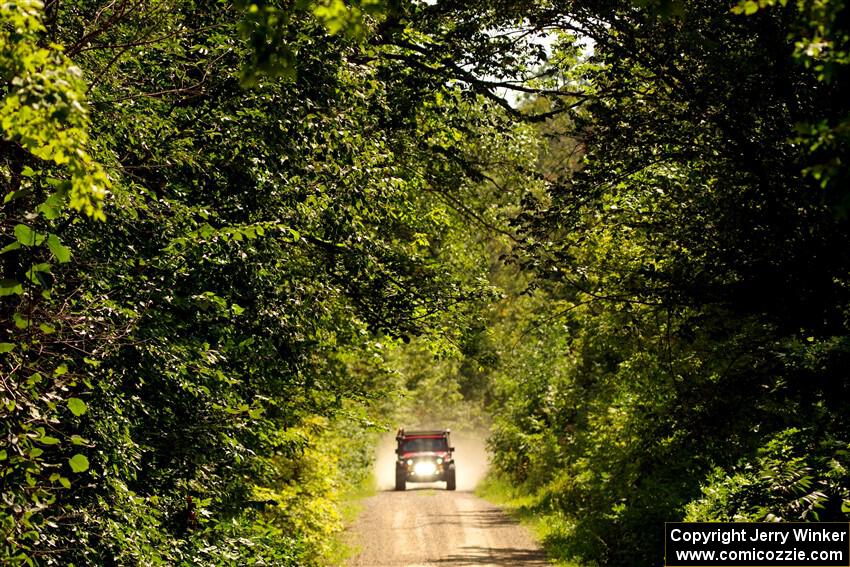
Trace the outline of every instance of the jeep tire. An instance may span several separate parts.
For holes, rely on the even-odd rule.
[[[454,468],[451,468],[448,472],[446,476],[446,489],[450,491],[456,490],[456,473]]]
[[[395,478],[395,491],[402,491],[406,490],[406,478],[405,471],[396,469]]]

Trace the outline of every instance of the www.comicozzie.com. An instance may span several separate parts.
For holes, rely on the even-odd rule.
[[[700,567],[704,566],[753,567],[793,566],[806,567],[850,567],[850,523],[819,523],[667,523],[665,530],[665,565],[669,567]]]

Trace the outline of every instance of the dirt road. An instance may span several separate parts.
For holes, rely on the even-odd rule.
[[[361,552],[349,562],[349,566],[388,567],[505,566],[527,566],[542,567],[548,565],[542,553],[525,530],[509,518],[499,509],[468,492],[448,492],[440,488],[422,488],[416,487],[404,492],[382,492],[366,500],[364,510],[352,530],[352,544]]]
[[[458,491],[446,492],[444,483],[410,484],[405,492],[396,492],[391,489],[394,456],[390,448],[379,461],[376,472],[389,473],[383,481],[379,475],[379,493],[363,501],[364,509],[348,534],[349,544],[358,552],[347,564],[352,567],[425,567],[469,566],[484,567],[542,567],[548,565],[543,554],[527,532],[495,506],[475,496],[471,491],[487,464],[482,443],[476,445],[457,439]]]

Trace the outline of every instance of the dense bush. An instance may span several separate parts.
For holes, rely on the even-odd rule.
[[[479,263],[452,240],[463,224],[435,193],[449,177],[455,185],[474,183],[459,167],[436,160],[438,150],[462,156],[475,141],[452,125],[460,114],[478,116],[478,101],[412,73],[393,59],[376,59],[364,36],[388,17],[335,5],[168,0],[47,3],[31,0],[1,4],[0,53],[3,77],[1,173],[6,197],[0,218],[2,282],[0,474],[2,482],[0,563],[9,564],[228,564],[306,565],[320,562],[339,523],[335,505],[341,482],[358,483],[369,461],[367,448],[381,398],[392,385],[384,369],[387,348],[420,334],[462,337],[473,304],[485,295]],[[334,437],[327,429],[344,421],[348,424]]]
[[[497,469],[534,498],[530,505],[537,513],[559,517],[564,527],[551,544],[565,556],[599,565],[660,565],[664,520],[847,520],[846,461],[850,438],[846,409],[850,396],[846,371],[849,261],[844,243],[850,235],[845,208],[847,168],[839,154],[847,150],[847,12],[842,3],[743,3],[733,10],[719,2],[601,3],[576,1],[532,13],[535,22],[594,39],[594,50],[581,59],[558,59],[565,76],[588,81],[589,100],[568,119],[540,129],[554,141],[540,159],[540,174],[550,181],[547,192],[515,220],[524,239],[515,255],[520,265],[535,275],[525,295],[513,294],[495,319],[502,344],[514,345],[495,374],[498,412],[491,444]],[[583,158],[572,168],[552,167],[567,160],[577,146]],[[824,50],[810,47],[822,39]]]

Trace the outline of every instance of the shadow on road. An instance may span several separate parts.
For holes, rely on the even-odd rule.
[[[430,522],[423,522],[419,525],[427,526],[432,525],[464,527],[484,530],[496,528],[516,526],[517,522],[498,510],[493,509],[463,512],[459,512],[455,514],[446,514],[435,520]]]
[[[504,548],[494,549],[482,547],[464,547],[454,554],[432,561],[434,564],[441,565],[464,566],[479,566],[483,564],[490,566],[498,566],[513,567],[519,565],[547,564],[544,553],[535,550],[512,548]]]

